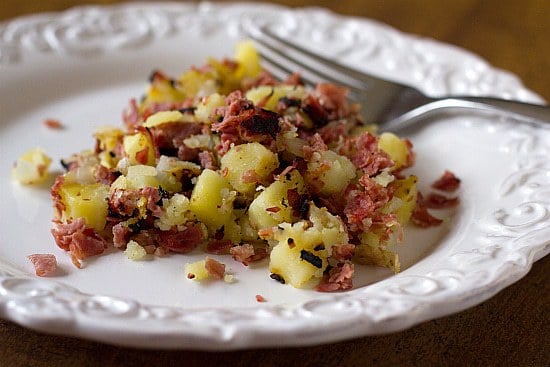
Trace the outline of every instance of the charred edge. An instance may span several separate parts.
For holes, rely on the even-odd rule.
[[[170,196],[169,192],[165,190],[159,185],[157,189],[158,189],[158,192],[161,198],[169,198]],[[158,204],[156,205],[160,205],[162,204]],[[159,201],[162,202],[162,200]]]
[[[149,83],[153,83],[156,77],[158,76],[159,72],[158,70],[153,70],[150,74],[148,78]]]
[[[280,130],[279,119],[279,114],[269,111],[262,109],[256,114],[245,120],[241,122],[241,126],[248,132],[253,135],[269,135],[274,139]]]
[[[325,248],[324,244],[320,243],[322,244],[317,245],[314,247],[314,251],[318,251],[325,250]]]
[[[293,248],[295,247],[295,243],[294,239],[289,237],[287,240],[287,245],[288,243],[289,248]]]
[[[180,113],[185,114],[189,113],[190,114],[194,114],[196,109],[196,107],[186,107],[188,108],[183,108],[178,110]]]
[[[306,261],[311,264],[317,268],[321,268],[322,266],[322,259],[319,257],[310,252],[305,250],[301,250],[300,254],[300,258],[305,261]]]
[[[300,107],[301,105],[301,100],[296,98],[291,98],[284,96],[286,97],[281,97],[278,101],[279,104],[285,109],[292,107]]]
[[[60,163],[65,170],[65,171],[69,171],[70,167],[70,163],[65,162],[63,159],[60,159]]]
[[[128,228],[134,233],[138,233],[139,232],[143,229],[145,228],[145,223],[144,221],[140,219],[135,223],[128,224]]]
[[[271,275],[270,273],[270,278],[277,281],[278,282],[282,284],[285,284],[285,279],[281,276],[278,274],[272,273]]]

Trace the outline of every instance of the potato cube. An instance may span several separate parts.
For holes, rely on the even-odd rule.
[[[186,196],[182,194],[176,193],[171,198],[162,200],[163,204],[162,206],[164,210],[162,214],[155,222],[155,226],[162,230],[168,230],[174,226],[182,225],[190,219],[189,211],[189,207],[190,201]]]
[[[303,179],[298,170],[293,170],[285,176],[275,181],[260,193],[252,202],[249,207],[248,214],[251,226],[257,230],[272,227],[284,222],[292,223],[299,219],[294,214],[294,209],[290,206],[288,196],[289,190],[297,190],[298,195],[304,194],[306,191]]]
[[[252,41],[242,41],[237,44],[234,57],[239,65],[237,75],[239,78],[248,77],[255,77],[259,75],[262,69],[260,62],[260,58],[258,53]]]
[[[397,274],[400,270],[400,263],[398,253],[388,249],[388,244],[382,244],[380,241],[380,235],[372,231],[370,232],[366,232],[360,235],[361,244],[355,247],[355,260],[361,264],[381,266],[391,269]]]
[[[306,94],[306,92],[304,88],[300,86],[288,85],[283,85],[279,86],[261,86],[251,89],[246,93],[245,97],[256,104],[263,103],[262,107],[267,110],[276,111],[279,100],[284,97],[293,98],[300,100],[304,98]]]
[[[147,255],[147,253],[145,249],[135,241],[131,240],[132,241],[129,241],[124,252],[124,253],[127,257],[129,259],[133,261],[140,261],[145,259]]]
[[[170,110],[168,111],[160,111],[148,117],[146,121],[144,122],[143,126],[149,128],[153,127],[172,122],[193,122],[194,120],[193,116],[189,114],[184,114],[177,110]]]
[[[126,188],[131,189],[138,189],[146,187],[153,187],[158,188],[160,183],[157,177],[157,172],[155,167],[144,165],[137,165],[128,167],[128,172],[126,176]]]
[[[62,220],[73,220],[79,218],[83,218],[88,226],[100,231],[104,229],[106,222],[108,207],[107,199],[109,194],[109,186],[98,183],[84,185],[76,183],[67,183],[62,185],[60,192],[61,199],[65,207],[62,213]]]
[[[43,152],[41,148],[35,148],[26,152],[18,158],[12,170],[12,177],[21,184],[38,184],[46,181],[48,169],[51,163],[51,159]]]
[[[189,208],[192,213],[202,222],[207,226],[210,231],[215,231],[220,228],[231,219],[233,208],[233,201],[235,197],[235,192],[231,190],[231,186],[228,181],[217,172],[209,169],[205,169],[198,178],[191,196]]]
[[[187,278],[192,280],[199,281],[209,278],[209,274],[206,268],[206,260],[200,260],[195,262],[186,264],[184,270]]]
[[[155,150],[152,142],[150,138],[146,135],[142,133],[137,133],[133,135],[128,135],[124,137],[123,142],[123,146],[125,154],[129,161],[130,165],[142,164],[151,166],[155,164]]]
[[[319,188],[321,194],[326,195],[338,194],[346,188],[352,179],[356,177],[356,168],[352,162],[346,157],[338,154],[330,150],[318,152],[313,154],[312,158],[308,163],[308,172],[305,176],[306,181],[312,183],[314,187]]]
[[[279,164],[277,155],[259,143],[255,142],[252,143],[237,145],[231,148],[221,159],[221,168],[232,187],[239,192],[244,194],[251,195],[255,192],[256,187],[258,183],[267,180]]]
[[[398,198],[403,202],[399,209],[396,211],[398,222],[404,225],[409,221],[413,211],[414,211],[416,204],[418,192],[417,185],[417,176],[411,175],[404,179],[396,180],[398,187],[395,192],[393,196]]]
[[[216,108],[225,105],[225,98],[221,95],[216,92],[201,99],[201,101],[199,102],[195,111],[195,117],[198,122],[208,123],[209,124],[213,122],[211,118],[213,115]]]
[[[409,151],[408,146],[405,140],[403,140],[394,134],[387,132],[383,132],[379,137],[378,146],[382,151],[386,152],[395,163],[394,169],[398,169],[406,165],[407,163]]]
[[[347,244],[349,239],[343,223],[340,218],[331,214],[324,208],[318,208],[310,203],[310,210],[309,221],[300,221],[294,224],[286,223],[279,224],[279,229],[274,232],[273,239],[277,241],[270,254],[270,271],[282,277],[286,283],[298,288],[302,287],[313,278],[321,278],[328,264],[327,258],[332,254],[332,246],[340,244]]]

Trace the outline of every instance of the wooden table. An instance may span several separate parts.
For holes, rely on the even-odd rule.
[[[550,259],[545,258],[535,263],[528,275],[481,305],[454,315],[424,323],[407,330],[389,335],[361,338],[328,345],[304,348],[268,349],[218,353],[187,351],[153,351],[124,348],[71,338],[46,335],[28,330],[9,322],[0,320],[0,366],[138,366],[197,366],[202,365],[229,366],[354,366],[373,365],[442,366],[446,365],[471,366],[541,366],[550,363],[550,324],[548,316]],[[368,17],[387,23],[403,31],[433,38],[465,48],[483,57],[495,66],[516,73],[528,88],[550,101],[550,2],[543,0],[458,0],[452,1],[430,0],[407,1],[393,0],[366,1],[302,0],[282,0],[275,3],[297,6],[319,5],[343,14]],[[0,9],[0,20],[40,11],[62,10],[80,3],[74,0],[45,0],[37,1],[3,0]],[[108,4],[117,2],[105,0],[88,3]]]

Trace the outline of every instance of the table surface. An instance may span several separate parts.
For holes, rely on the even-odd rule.
[[[47,335],[28,330],[8,321],[0,320],[0,366],[71,366],[75,367],[101,364],[103,366],[180,366],[210,365],[223,366],[354,366],[365,365],[396,366],[460,365],[543,366],[550,362],[550,348],[546,339],[550,332],[550,323],[548,317],[550,260],[546,257],[534,264],[532,270],[522,279],[482,304],[457,314],[423,323],[405,331],[381,336],[367,337],[326,345],[304,348],[264,349],[217,353],[190,351],[159,351],[124,348],[72,338]],[[406,1],[400,0],[343,1],[282,0],[273,2],[291,6],[323,6],[341,14],[367,17],[381,21],[403,31],[435,39],[467,49],[483,57],[493,65],[518,75],[529,89],[550,101],[550,2],[545,0],[457,0],[453,1],[429,0]],[[82,3],[75,0],[45,0],[37,1],[3,0],[0,9],[0,21],[35,12],[63,10]],[[87,3],[108,4],[118,1],[87,1]]]

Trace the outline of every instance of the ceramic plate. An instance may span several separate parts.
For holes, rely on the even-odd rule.
[[[183,264],[199,259],[203,254],[177,255],[137,263],[128,261],[120,251],[88,261],[84,269],[75,269],[66,253],[56,247],[49,231],[52,212],[48,187],[23,187],[10,180],[10,168],[18,156],[31,147],[40,146],[56,161],[82,149],[93,147],[92,131],[98,126],[121,124],[121,113],[130,98],[142,95],[150,72],[156,68],[175,76],[192,65],[201,65],[208,56],[231,56],[245,25],[254,22],[348,64],[419,87],[433,96],[449,93],[497,96],[535,102],[542,100],[522,86],[515,76],[495,69],[477,57],[459,49],[401,33],[386,26],[364,19],[341,17],[321,9],[291,9],[259,4],[160,4],[137,3],[113,7],[83,7],[64,12],[22,18],[0,24],[0,184],[0,316],[33,329],[137,347],[223,350],[240,348],[309,345],[395,331],[476,305],[526,274],[534,261],[548,253],[550,222],[550,130],[523,125],[506,116],[482,116],[471,113],[441,115],[422,128],[407,133],[417,149],[417,163],[412,172],[420,176],[423,191],[447,168],[462,179],[459,208],[437,214],[446,218],[445,225],[431,230],[407,229],[405,243],[400,248],[404,270],[396,275],[375,267],[360,267],[354,289],[346,293],[326,294],[284,286],[270,279],[266,263],[246,268],[228,258],[223,259],[237,280],[232,285],[221,282],[200,285],[185,278]],[[25,256],[35,253],[55,253],[61,267],[56,277],[37,278]],[[59,119],[66,127],[61,130],[47,129],[42,122],[47,118]],[[255,300],[258,293],[268,301],[260,304]],[[53,172],[63,168],[55,162]]]

